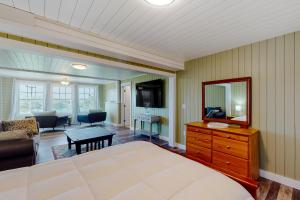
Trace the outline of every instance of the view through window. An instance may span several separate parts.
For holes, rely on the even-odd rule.
[[[79,95],[78,93],[79,99],[79,113],[81,113],[90,112],[88,111],[94,109],[98,108],[96,106],[97,98],[96,91],[96,87],[90,86],[79,86]]]
[[[53,86],[52,89],[52,93],[53,97],[52,102],[52,108],[54,111],[55,109],[57,113],[62,113],[71,114],[72,112],[72,90],[71,86]]]
[[[24,115],[29,114],[33,112],[42,112],[44,109],[45,92],[45,88],[43,84],[35,83],[21,83],[19,89],[19,114]]]

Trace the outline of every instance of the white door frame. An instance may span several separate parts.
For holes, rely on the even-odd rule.
[[[131,129],[132,125],[132,119],[131,121],[132,117],[132,85],[130,81],[129,82],[121,83],[121,90],[124,90],[123,89],[123,87],[126,86],[130,86],[130,124],[129,126]],[[121,94],[121,104],[123,103],[124,96],[122,95],[124,94],[123,91],[122,91]],[[121,112],[121,118],[122,120],[123,113]],[[125,123],[121,120],[121,124]],[[121,105],[121,111],[122,111],[122,107],[123,105]]]

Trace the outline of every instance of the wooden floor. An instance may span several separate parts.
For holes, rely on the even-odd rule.
[[[257,192],[257,199],[260,200],[300,200],[300,191],[292,188],[264,178],[260,178],[260,186]],[[41,134],[41,138],[39,150],[37,159],[38,163],[46,162],[54,159],[51,147],[58,145],[67,144],[67,140],[65,135],[64,135],[62,130],[54,132],[52,131],[46,132]],[[132,141],[132,137],[132,133],[129,129],[127,130],[122,129],[121,131],[116,131],[116,134],[122,134],[122,138],[126,138],[126,133],[128,136],[128,141]],[[176,153],[183,155],[185,154],[185,151],[177,148],[172,148],[164,144],[163,147],[168,149]],[[164,142],[157,141],[155,142],[163,144]]]

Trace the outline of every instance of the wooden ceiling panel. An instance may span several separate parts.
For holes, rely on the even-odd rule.
[[[273,37],[290,32],[297,31],[300,29],[300,0],[259,0],[255,1],[251,0],[175,0],[174,3],[166,7],[159,7],[151,6],[143,0],[0,0],[0,3],[28,11],[40,16],[44,16],[48,18],[82,30],[84,32],[91,33],[105,39],[140,50],[176,60],[182,61],[209,54]]]

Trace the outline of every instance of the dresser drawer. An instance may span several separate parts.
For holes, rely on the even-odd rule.
[[[241,142],[236,140],[228,139],[216,136],[213,136],[213,150],[216,151],[222,152],[228,154],[239,157],[240,158],[248,159],[248,143],[244,142]]]
[[[224,132],[218,131],[213,131],[213,135],[218,136],[224,138],[236,140],[241,141],[248,142],[248,137],[239,135],[232,134]]]
[[[207,162],[211,162],[211,149],[210,149],[203,147],[198,146],[191,144],[187,144],[187,147],[186,152],[187,156],[190,156],[197,159],[200,159]]]
[[[211,135],[203,134],[201,133],[188,131],[187,133],[186,142],[188,144],[192,144],[208,148],[211,148],[211,137],[212,137]]]
[[[228,172],[232,172],[239,175],[239,176],[248,177],[248,161],[244,159],[239,158],[222,153],[214,151],[213,150],[212,161],[213,165],[214,165],[218,168],[219,168],[223,171]]]
[[[187,126],[187,131],[198,132],[206,134],[210,134],[213,132],[210,130],[198,127],[191,126]]]

